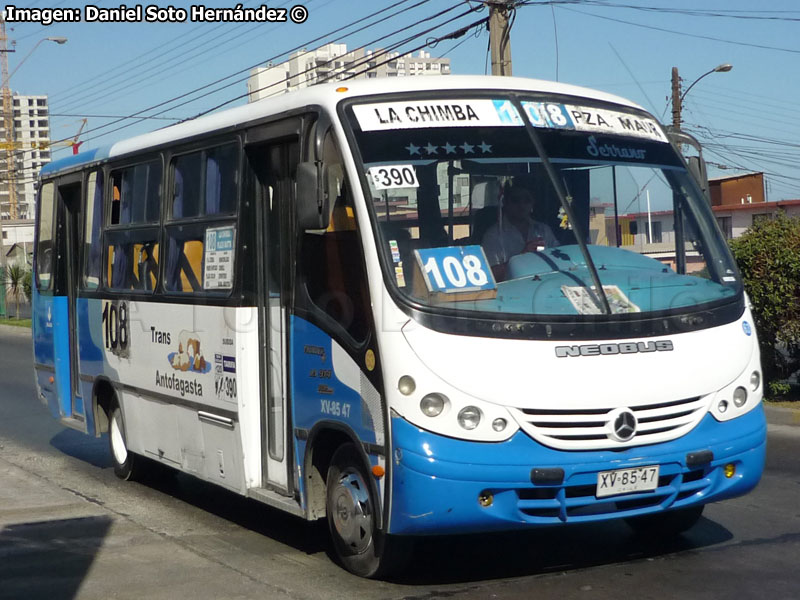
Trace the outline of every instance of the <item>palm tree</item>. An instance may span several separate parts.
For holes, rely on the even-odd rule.
[[[20,297],[24,292],[24,282],[26,274],[26,270],[19,265],[14,264],[6,267],[5,273],[3,273],[2,283],[6,285],[11,297],[15,298],[15,315],[17,320],[19,320],[19,311]]]

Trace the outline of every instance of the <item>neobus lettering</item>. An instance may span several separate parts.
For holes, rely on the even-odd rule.
[[[610,355],[640,353],[648,353],[662,351],[672,351],[674,348],[672,341],[668,340],[658,340],[660,341],[618,343],[563,346],[557,346],[555,349],[556,356],[560,358],[567,357],[587,356]]]

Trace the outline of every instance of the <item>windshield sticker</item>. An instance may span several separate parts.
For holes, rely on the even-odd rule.
[[[578,313],[583,315],[590,314],[602,314],[603,312],[600,302],[595,293],[596,288],[592,286],[591,293],[586,287],[580,286],[570,286],[562,285],[561,290],[573,305]],[[614,285],[603,285],[603,290],[607,298],[612,314],[619,314],[641,312],[640,307],[630,301],[618,286]]]
[[[662,129],[654,119],[636,116],[629,113],[597,108],[541,102],[523,102],[523,108],[531,124],[535,127],[555,129],[566,129],[642,138],[667,143],[668,141]]]
[[[211,228],[206,230],[205,239],[203,288],[207,290],[220,289],[232,289],[233,282],[235,226]]]
[[[400,263],[401,259],[398,245],[396,240],[390,240],[389,245],[392,257],[394,263]]]
[[[500,126],[522,126],[523,122],[513,105],[507,100],[445,100],[394,102],[358,105],[352,107],[362,131],[368,131],[444,127],[448,126],[469,127]]]
[[[494,297],[497,286],[482,247],[478,245],[469,245],[414,250],[414,252],[425,281],[428,291],[432,293],[453,294],[460,295],[465,292],[491,292],[485,297]],[[469,299],[479,298],[471,294]]]
[[[370,168],[368,173],[376,190],[384,190],[406,188],[418,188],[419,184],[414,166],[407,163],[407,165],[398,165],[376,166]]]
[[[400,261],[395,267],[395,274],[398,287],[402,288],[406,286],[405,278],[404,274],[403,265]]]

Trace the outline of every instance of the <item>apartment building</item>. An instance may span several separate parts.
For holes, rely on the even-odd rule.
[[[14,175],[12,183],[5,177],[0,177],[0,218],[4,219],[25,220],[34,218],[36,187],[36,178],[41,167],[51,161],[50,140],[50,124],[47,95],[22,95],[14,94],[12,98],[13,112],[13,131],[11,135],[5,131],[5,122],[0,118],[0,137],[2,137],[2,149],[0,149],[0,168],[4,173],[8,172],[7,164],[8,148],[14,162]],[[9,185],[14,185],[16,190],[16,203],[12,208],[9,196]]]
[[[346,44],[328,44],[310,52],[303,50],[291,54],[288,61],[275,65],[270,64],[252,70],[247,83],[250,102],[274,95],[326,82],[339,81],[346,79],[362,79],[380,77],[417,76],[450,74],[450,58],[432,58],[430,53],[422,50],[417,53],[401,55],[397,52],[386,52],[381,49],[372,50],[361,48],[349,52]]]

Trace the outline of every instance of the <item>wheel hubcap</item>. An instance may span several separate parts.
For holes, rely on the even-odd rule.
[[[372,513],[366,484],[357,472],[350,471],[342,474],[337,483],[333,493],[332,506],[332,518],[334,527],[338,535],[345,545],[355,553],[360,553],[366,550],[371,541],[372,533]]]

